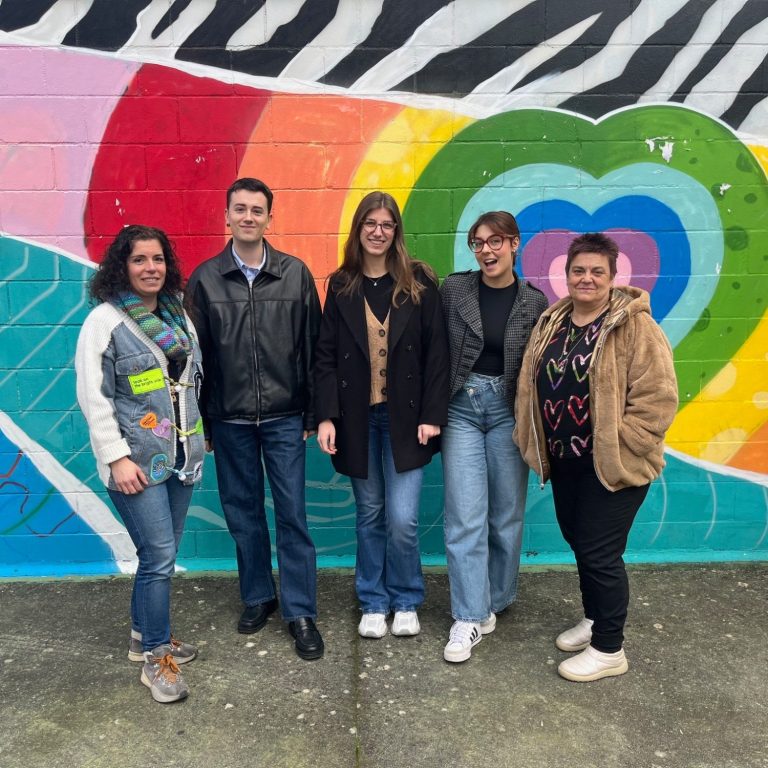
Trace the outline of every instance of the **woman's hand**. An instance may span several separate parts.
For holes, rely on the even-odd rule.
[[[332,420],[326,419],[318,424],[317,441],[321,450],[328,455],[334,455],[337,451],[335,444],[336,430]]]
[[[126,456],[119,459],[111,463],[110,467],[113,479],[117,488],[120,492],[128,495],[140,493],[149,484],[145,475],[139,466]]]
[[[426,445],[429,440],[440,435],[440,426],[426,424],[422,424],[418,426],[417,436],[418,434],[418,442],[423,445]]]

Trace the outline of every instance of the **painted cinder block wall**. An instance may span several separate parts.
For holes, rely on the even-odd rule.
[[[712,0],[620,0],[573,3],[568,0],[493,0],[265,3],[75,0],[0,3],[0,576],[130,571],[132,546],[99,485],[74,390],[73,356],[79,327],[88,310],[87,282],[108,241],[127,222],[160,226],[174,239],[187,273],[225,243],[224,190],[239,175],[261,176],[277,193],[269,241],[307,261],[323,294],[325,277],[335,268],[358,199],[373,188],[390,190],[400,202],[412,255],[430,261],[441,275],[474,265],[464,243],[467,227],[482,210],[502,208],[515,212],[524,233],[518,271],[553,299],[563,294],[563,253],[573,232],[609,229],[622,246],[619,281],[649,289],[654,313],[673,344],[682,404],[668,439],[667,468],[653,487],[633,530],[628,558],[637,562],[768,558],[768,182],[768,8],[759,0],[725,3]],[[312,531],[323,565],[351,564],[354,556],[354,508],[348,483],[311,442],[308,447],[307,498]],[[180,560],[187,568],[232,568],[234,548],[224,525],[210,457],[202,486],[194,495]],[[531,480],[525,537],[526,563],[570,561],[555,522],[550,493]],[[424,562],[443,562],[442,477],[439,459],[427,470],[421,516]]]

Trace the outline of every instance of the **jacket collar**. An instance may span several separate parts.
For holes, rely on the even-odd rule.
[[[216,258],[219,271],[222,276],[233,273],[241,273],[240,267],[237,264],[233,256],[232,249],[233,240],[230,239],[225,247],[222,251]],[[281,252],[272,247],[265,238],[263,242],[266,249],[266,258],[263,266],[260,272],[265,272],[276,278],[281,278],[281,269],[280,258]]]

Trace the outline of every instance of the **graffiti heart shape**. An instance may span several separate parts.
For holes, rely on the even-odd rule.
[[[456,134],[433,158],[420,175],[404,209],[404,230],[418,233],[416,255],[426,254],[442,275],[456,268],[475,267],[466,248],[466,230],[481,212],[497,209],[531,213],[527,231],[520,232],[524,242],[545,231],[571,228],[567,220],[553,221],[555,212],[568,212],[581,227],[586,222],[635,235],[644,233],[656,243],[660,263],[651,298],[652,309],[668,304],[661,325],[674,347],[676,360],[687,361],[676,368],[682,405],[713,378],[753,332],[765,309],[761,280],[734,280],[732,276],[766,271],[759,259],[768,254],[768,230],[755,226],[768,208],[768,185],[762,169],[750,151],[726,125],[680,105],[667,104],[624,109],[596,122],[563,112],[532,109],[517,110],[475,122]],[[653,151],[646,139],[663,135],[673,150],[668,159]],[[453,237],[453,253],[445,248],[446,234]],[[451,190],[449,201],[440,191]],[[547,274],[526,276],[549,279]]]

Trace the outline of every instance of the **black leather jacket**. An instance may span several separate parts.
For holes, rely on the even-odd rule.
[[[270,418],[303,414],[305,430],[315,430],[311,372],[321,316],[320,304],[314,280],[308,268],[301,260],[268,246],[264,267],[251,285],[234,260],[230,242],[220,254],[200,264],[191,275],[186,292],[186,303],[199,337],[206,377],[202,388],[200,408],[207,438],[210,419],[259,421]]]

